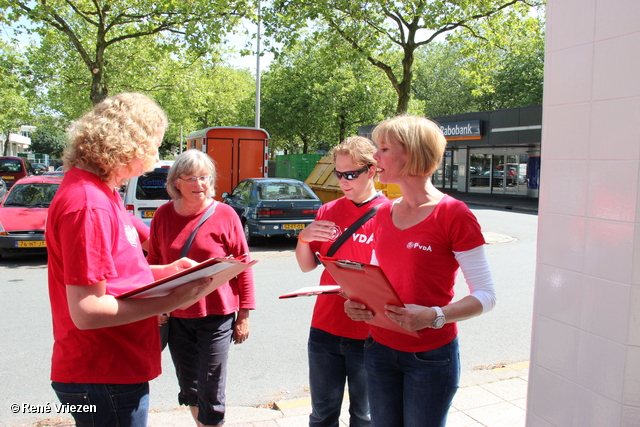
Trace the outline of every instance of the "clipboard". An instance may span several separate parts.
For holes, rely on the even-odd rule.
[[[304,287],[289,293],[284,294],[279,296],[279,300],[280,299],[292,298],[302,296],[313,296],[323,294],[337,294],[341,292],[341,287],[338,285],[323,285],[319,286]]]
[[[349,299],[366,305],[369,310],[373,312],[374,318],[366,323],[416,337],[421,337],[420,331],[409,331],[401,327],[386,316],[384,306],[388,304],[405,307],[391,284],[382,270],[379,266],[334,258],[326,257],[317,254],[318,258],[346,294]]]
[[[203,278],[213,276],[213,280],[210,286],[211,291],[216,289],[253,265],[258,262],[257,259],[245,264],[246,256],[238,258],[212,258],[187,269],[145,285],[139,288],[128,291],[116,296],[123,299],[135,297],[144,298],[160,297],[169,294],[172,289],[179,286],[192,281]]]

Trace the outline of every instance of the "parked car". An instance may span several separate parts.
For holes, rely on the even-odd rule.
[[[4,200],[0,205],[0,255],[5,254],[25,252],[46,253],[46,244],[44,236],[44,226],[49,206],[63,178],[62,176],[48,176],[43,175],[23,178],[17,181],[9,191]]]
[[[48,171],[48,167],[44,164],[40,163],[32,163],[32,165],[34,172],[35,175],[40,175]]]
[[[33,168],[30,162],[26,159],[19,157],[0,157],[0,178],[5,181],[8,190],[12,187],[17,180],[34,174]]]
[[[131,178],[126,185],[123,192],[123,200],[126,208],[130,213],[139,218],[149,226],[157,208],[163,204],[171,200],[166,190],[166,183],[168,171],[175,161],[160,161],[155,166],[153,171],[139,177]]]
[[[322,202],[308,186],[302,182],[294,179],[276,178],[252,178],[241,181],[230,194],[222,193],[223,203],[227,204],[233,208],[240,217],[247,240],[250,245],[255,244],[258,237],[269,237],[275,235],[295,236],[310,223],[313,222]]]

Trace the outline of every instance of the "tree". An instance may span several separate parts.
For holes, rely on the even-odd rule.
[[[463,72],[468,61],[473,59],[464,57],[460,52],[459,48],[451,43],[443,42],[431,43],[417,55],[415,75],[413,86],[414,98],[423,102],[423,110],[421,114],[428,117],[447,115],[477,110],[477,101],[472,92],[473,88],[471,78]]]
[[[300,147],[304,153],[319,149],[328,149],[348,136],[356,133],[358,124],[369,124],[382,119],[393,111],[392,92],[377,73],[351,51],[322,39],[305,38],[287,47],[281,55],[270,65],[270,70],[263,76],[262,123],[272,136],[272,146],[292,152],[298,152]]]
[[[12,44],[6,43],[0,40],[0,134],[4,138],[2,142],[3,146],[3,155],[8,155],[10,134],[22,125],[27,123],[31,116],[31,113],[27,87],[21,76],[20,70],[22,65],[22,59]]]
[[[89,98],[94,105],[109,95],[110,67],[114,66],[111,51],[120,44],[139,40],[162,33],[166,35],[166,42],[160,46],[164,55],[170,55],[179,47],[189,46],[199,53],[210,51],[213,44],[219,42],[224,34],[235,26],[241,17],[250,15],[249,0],[216,1],[195,0],[186,2],[176,2],[169,0],[150,2],[142,0],[114,0],[98,1],[76,0],[38,0],[34,1],[12,0],[0,0],[0,10],[4,10],[9,20],[17,22],[20,17],[28,18],[31,25],[23,30],[36,33],[44,39],[54,33],[63,34],[69,41],[84,67],[85,84],[89,87]]]
[[[506,12],[486,19],[475,27],[475,35],[459,32],[452,34],[446,40],[430,44],[416,56],[416,73],[413,89],[415,97],[423,101],[425,106],[423,114],[427,116],[440,116],[467,112],[519,107],[542,103],[544,59],[544,17],[532,14],[520,20]]]
[[[516,107],[541,103],[543,88],[545,23],[543,15],[529,14],[525,17],[516,17],[512,11],[485,20],[476,27],[475,37],[462,33],[453,34],[447,41],[467,59],[461,69],[462,74],[468,79],[472,88],[472,93],[478,105],[478,109],[487,110]]]
[[[400,2],[390,2],[386,0],[372,0],[355,2],[351,0],[277,0],[264,12],[266,32],[278,41],[288,42],[299,37],[299,30],[310,22],[326,24],[330,30],[330,36],[344,41],[371,64],[383,71],[397,94],[397,114],[408,111],[412,87],[414,59],[416,51],[452,31],[474,33],[474,26],[483,20],[510,10],[520,16],[525,16],[529,13],[531,5],[537,4],[539,0],[411,0]],[[401,53],[399,62],[387,62],[384,53],[396,50]]]
[[[31,151],[35,153],[46,154],[50,155],[53,158],[61,158],[63,150],[66,146],[67,143],[65,130],[54,127],[38,127],[35,131],[30,134],[31,142]]]

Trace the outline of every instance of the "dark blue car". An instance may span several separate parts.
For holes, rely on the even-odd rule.
[[[227,204],[233,208],[240,217],[248,244],[252,245],[256,243],[256,237],[267,237],[275,235],[295,236],[310,223],[313,222],[322,202],[307,185],[300,181],[294,179],[278,178],[252,178],[241,181],[231,193],[222,193],[223,203]]]

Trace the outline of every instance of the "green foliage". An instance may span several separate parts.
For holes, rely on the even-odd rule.
[[[327,150],[349,136],[357,133],[357,126],[376,122],[393,113],[393,94],[385,83],[383,75],[368,65],[351,51],[322,38],[309,37],[291,45],[271,64],[270,69],[263,77],[261,118],[263,127],[269,132],[272,138],[271,147],[293,153]]]
[[[7,141],[11,132],[17,130],[22,124],[27,124],[32,116],[28,98],[26,95],[29,89],[21,75],[20,69],[23,65],[22,59],[15,47],[10,43],[6,43],[0,40],[0,133],[2,139],[0,146],[4,147],[2,154],[5,155],[8,153],[8,146]]]
[[[300,38],[302,28],[311,22],[326,25],[329,30],[325,36],[338,40],[353,49],[370,63],[383,71],[397,95],[396,113],[402,113],[408,110],[411,96],[414,59],[417,50],[435,41],[440,36],[453,31],[463,32],[475,37],[477,25],[495,16],[504,16],[510,19],[520,19],[528,14],[534,1],[515,0],[433,0],[426,2],[422,0],[409,0],[402,2],[390,2],[386,0],[371,0],[355,2],[348,0],[274,0],[270,8],[265,11],[266,21],[266,32],[280,42],[289,43]],[[393,51],[400,55],[389,55]]]
[[[65,131],[59,128],[53,127],[38,127],[35,131],[30,134],[31,140],[31,151],[37,153],[50,155],[53,158],[61,158],[63,149],[65,148],[67,140]]]
[[[215,44],[219,43],[224,35],[235,27],[241,18],[252,14],[252,5],[250,0],[213,1],[197,0],[182,2],[167,0],[151,2],[140,0],[109,0],[102,2],[93,2],[85,0],[38,0],[31,2],[19,0],[1,0],[0,7],[7,20],[17,22],[21,17],[30,21],[28,26],[16,26],[24,31],[38,34],[43,39],[64,41],[64,48],[50,44],[51,52],[56,54],[48,57],[49,61],[67,62],[67,56],[74,56],[79,63],[84,81],[83,87],[94,105],[109,95],[110,79],[115,75],[112,71],[125,54],[125,50],[133,57],[145,52],[137,42],[151,36],[163,34],[162,44],[158,43],[159,53],[167,55],[187,47],[199,54],[212,51]],[[78,83],[80,75],[75,75],[73,81]],[[114,51],[120,48],[119,57]],[[121,49],[121,44],[128,45]]]

